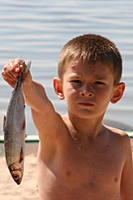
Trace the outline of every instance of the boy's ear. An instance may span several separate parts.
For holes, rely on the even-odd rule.
[[[55,92],[59,99],[62,100],[65,98],[63,93],[62,84],[61,80],[59,78],[55,77],[53,80],[53,84]]]
[[[110,101],[111,101],[111,103],[115,104],[116,103],[122,98],[124,90],[125,90],[125,83],[122,82],[120,83],[116,86],[112,97]]]

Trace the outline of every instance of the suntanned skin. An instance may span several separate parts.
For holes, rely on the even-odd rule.
[[[31,108],[33,119],[39,135],[40,141],[38,155],[38,179],[40,200],[107,200],[133,200],[133,170],[131,154],[130,140],[126,133],[116,129],[102,125],[103,117],[109,102],[115,103],[121,99],[125,87],[124,83],[120,83],[114,87],[114,77],[109,68],[101,63],[96,63],[94,67],[90,65],[81,63],[79,60],[78,62],[69,63],[62,79],[54,78],[54,84],[55,92],[59,99],[65,99],[67,104],[68,112],[65,116],[61,116],[55,111],[53,106],[47,97],[44,89],[42,85],[32,80],[30,73],[27,76],[23,85],[23,91],[26,102]],[[19,58],[11,61],[5,66],[2,72],[3,77],[13,88],[14,86],[18,72],[23,69],[22,59]]]

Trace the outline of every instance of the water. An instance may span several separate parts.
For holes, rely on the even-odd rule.
[[[56,69],[60,50],[67,41],[76,36],[87,33],[93,33],[100,34],[114,41],[119,49],[123,57],[123,75],[122,79],[126,84],[126,90],[122,99],[115,105],[110,104],[104,119],[110,121],[112,120],[117,122],[117,126],[120,123],[124,123],[133,129],[133,67],[132,69],[133,56],[133,1],[103,0],[104,1],[70,0],[66,1],[58,0],[49,1],[37,0],[39,1],[31,0],[1,0],[0,3],[0,70],[2,70],[3,66],[11,59],[18,57],[23,58],[27,62],[32,59],[32,74],[34,79],[42,83],[45,87],[49,97],[54,104],[57,111],[62,114],[66,113],[65,101],[61,101],[57,99],[52,86],[52,78],[57,75]],[[12,89],[4,82],[1,76],[0,77],[0,134],[3,134],[2,131],[3,116],[6,111],[11,94]],[[32,121],[30,112],[30,108],[26,105],[27,131],[28,134],[36,134],[36,130]]]

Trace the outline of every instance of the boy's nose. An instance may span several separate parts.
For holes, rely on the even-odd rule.
[[[93,97],[94,96],[94,92],[93,92],[92,88],[88,87],[86,87],[81,90],[83,91],[80,91],[80,94],[81,96],[90,97],[88,96]]]
[[[89,97],[90,95],[90,97],[94,96],[93,92],[82,91],[81,93],[80,91],[80,95],[83,96]]]

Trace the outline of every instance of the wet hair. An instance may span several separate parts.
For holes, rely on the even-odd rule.
[[[68,64],[72,61],[76,61],[80,60],[84,62],[91,63],[95,63],[99,61],[106,65],[112,70],[114,77],[114,84],[118,84],[121,78],[122,72],[122,58],[120,53],[118,49],[114,43],[108,39],[99,35],[91,34],[85,34],[87,35],[82,35],[75,38],[74,38],[68,42],[66,44],[60,53],[58,64],[58,75],[61,80]]]

